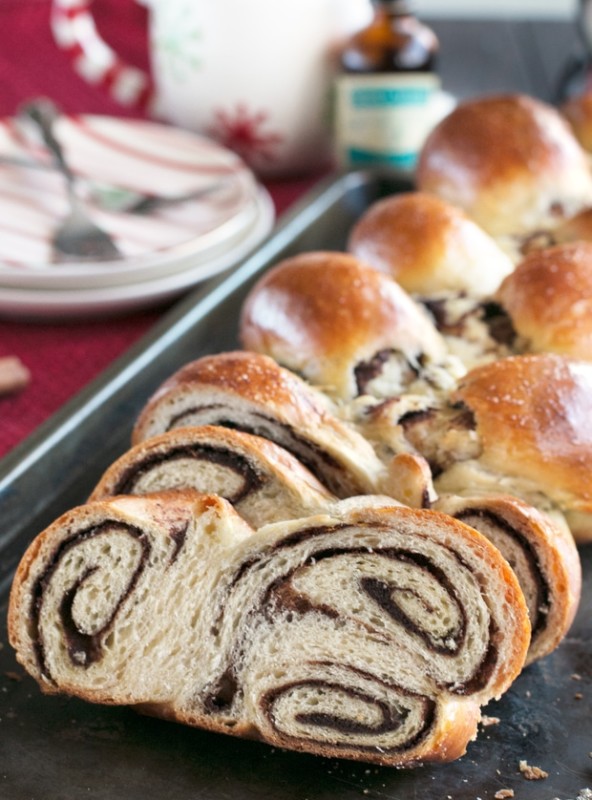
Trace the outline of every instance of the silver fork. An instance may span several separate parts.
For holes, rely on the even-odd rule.
[[[59,116],[59,111],[52,101],[45,99],[38,99],[23,105],[19,110],[20,118],[34,123],[52,157],[57,168],[65,179],[70,210],[52,235],[52,244],[55,256],[60,260],[111,260],[121,258],[121,254],[111,237],[95,223],[91,219],[76,191],[76,179],[65,159],[62,148],[53,132],[54,123]]]

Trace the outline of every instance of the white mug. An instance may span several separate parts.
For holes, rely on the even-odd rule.
[[[214,138],[239,153],[260,176],[282,176],[307,173],[328,163],[331,155],[331,89],[338,48],[351,33],[365,25],[371,17],[370,0],[174,0],[138,0],[149,6],[151,77],[122,61],[97,33],[90,10],[91,0],[53,0],[52,29],[57,43],[71,53],[74,66],[83,77],[96,84],[103,84],[122,104],[140,109],[148,107],[152,116]]]

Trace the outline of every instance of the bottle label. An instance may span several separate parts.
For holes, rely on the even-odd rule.
[[[412,169],[427,135],[437,120],[435,101],[440,82],[437,74],[416,72],[399,74],[342,75],[336,80],[335,135],[338,160],[342,166],[360,167],[384,164],[405,169]]]

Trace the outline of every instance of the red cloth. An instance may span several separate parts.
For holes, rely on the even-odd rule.
[[[162,308],[111,319],[77,323],[0,321],[0,356],[17,355],[28,368],[32,376],[29,386],[17,395],[0,397],[0,458],[8,452],[146,332],[163,314]],[[122,116],[126,113],[101,90],[90,86],[73,72],[67,56],[55,44],[49,28],[51,0],[0,0],[0,115],[11,115],[24,99],[42,95],[53,97],[66,112],[102,113]],[[124,59],[144,68],[148,66],[147,47],[146,8],[131,0],[96,0],[93,9],[99,31]],[[278,215],[314,183],[314,177],[268,185]]]

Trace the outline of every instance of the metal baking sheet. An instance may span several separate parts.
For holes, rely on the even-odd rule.
[[[310,249],[343,249],[351,224],[370,203],[387,194],[411,188],[406,180],[389,174],[353,173],[330,180],[297,206],[269,238],[251,257],[229,274],[189,295],[164,318],[160,325],[0,464],[0,793],[7,800],[136,800],[360,800],[365,797],[403,800],[494,800],[501,790],[513,790],[516,800],[575,800],[592,787],[592,546],[581,547],[584,572],[584,592],[580,611],[568,637],[554,654],[526,669],[503,699],[488,706],[485,713],[500,722],[482,729],[464,757],[451,764],[399,770],[297,754],[138,715],[132,709],[90,705],[75,699],[44,696],[18,665],[6,640],[6,605],[12,573],[29,541],[61,512],[83,501],[106,466],[127,447],[134,418],[152,391],[180,365],[203,354],[236,348],[237,317],[243,297],[256,278],[280,258]],[[547,779],[529,782],[519,771],[520,760],[547,771]]]

